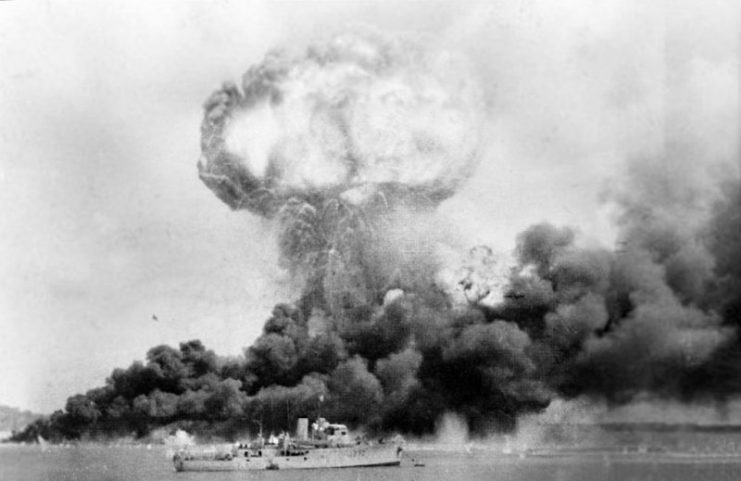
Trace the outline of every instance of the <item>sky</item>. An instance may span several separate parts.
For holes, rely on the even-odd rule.
[[[221,355],[237,355],[256,338],[275,303],[291,299],[290,279],[279,267],[273,224],[246,212],[229,210],[197,178],[203,100],[225,80],[235,81],[274,46],[304,47],[314,38],[366,24],[387,32],[416,36],[467,57],[485,95],[484,146],[480,166],[463,190],[440,207],[444,228],[454,230],[456,249],[485,243],[504,255],[512,250],[518,232],[540,220],[577,227],[583,242],[610,246],[614,241],[614,211],[604,200],[633,158],[666,154],[666,136],[678,133],[696,141],[697,155],[667,161],[667,169],[684,169],[697,179],[727,175],[723,160],[733,158],[738,148],[739,25],[734,2],[672,2],[672,8],[629,0],[606,2],[452,2],[123,2],[0,2],[0,343],[0,403],[46,413],[62,407],[67,396],[101,385],[115,367],[125,367],[155,345],[198,338]]]

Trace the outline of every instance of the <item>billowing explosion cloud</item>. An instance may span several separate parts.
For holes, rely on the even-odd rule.
[[[467,62],[432,45],[368,31],[337,36],[297,54],[275,51],[245,73],[241,86],[225,85],[207,100],[202,128],[201,179],[227,206],[261,216],[277,227],[281,262],[298,288],[294,297],[274,307],[258,339],[237,358],[221,358],[197,341],[151,348],[146,360],[114,371],[104,386],[70,398],[64,412],[53,415],[50,424],[67,438],[106,431],[145,434],[154,427],[171,424],[232,437],[246,430],[291,430],[296,415],[319,416],[383,432],[428,433],[446,419],[463,419],[472,434],[515,428],[522,414],[541,411],[556,399],[575,399],[608,407],[655,399],[667,405],[694,401],[720,405],[741,394],[741,182],[734,162],[738,162],[737,54],[726,51],[737,35],[715,38],[715,21],[738,16],[672,8],[654,15],[622,0],[624,11],[594,6],[584,17],[546,3],[533,10],[503,5],[473,12],[460,29],[476,44],[466,52],[481,55],[476,71],[489,74],[485,100],[496,109],[496,120],[481,114],[485,104]],[[501,262],[503,254],[483,244],[457,253],[458,240],[450,242],[436,207],[459,192],[476,204],[493,203],[515,219],[520,209],[467,186],[482,155],[483,122],[499,156],[480,166],[477,175],[498,175],[522,162],[518,175],[538,174],[535,182],[513,183],[523,187],[513,202],[527,203],[544,184],[565,191],[579,180],[552,174],[566,165],[570,173],[609,157],[628,167],[622,175],[610,172],[606,203],[613,208],[617,245],[606,247],[589,242],[592,233],[540,221],[517,235],[512,265]],[[44,423],[24,439],[50,438]],[[707,38],[684,29],[706,23]],[[477,213],[475,223],[488,227],[495,221]]]
[[[490,278],[497,275],[495,252],[484,246],[472,248],[461,275],[457,302],[440,282],[433,237],[435,206],[455,193],[473,172],[480,154],[481,98],[464,62],[449,53],[426,50],[416,43],[369,33],[338,36],[299,55],[273,53],[245,73],[241,87],[226,85],[207,100],[202,130],[201,180],[232,209],[245,209],[278,222],[282,262],[303,285],[296,302],[277,306],[259,338],[233,373],[247,396],[245,412],[262,417],[265,404],[285,403],[306,414],[317,410],[317,399],[326,399],[323,412],[355,425],[427,433],[448,411],[464,417],[473,433],[514,426],[519,413],[542,409],[555,397],[594,396],[618,404],[643,393],[682,399],[722,398],[740,389],[723,377],[741,370],[741,349],[738,342],[738,244],[732,232],[738,232],[738,186],[708,196],[670,177],[652,161],[634,162],[625,188],[616,188],[609,196],[618,211],[619,249],[581,248],[576,231],[542,222],[519,235],[512,272],[506,280]],[[500,296],[489,296],[494,285],[499,285]],[[698,206],[697,199],[716,199]]]
[[[411,40],[391,39],[374,32],[336,36],[325,43],[311,46],[300,56],[275,51],[245,73],[241,88],[227,84],[208,99],[202,130],[202,158],[198,165],[202,181],[233,209],[245,209],[269,218],[277,217],[281,227],[280,244],[283,262],[314,291],[315,305],[329,311],[365,304],[386,294],[381,289],[399,281],[408,257],[401,250],[423,250],[413,234],[413,246],[405,245],[396,235],[397,213],[429,210],[448,197],[470,176],[479,161],[481,105],[478,89],[463,61],[448,52],[431,52]],[[393,261],[395,270],[384,267]]]
[[[200,177],[223,200],[233,208],[245,208],[264,216],[272,216],[291,199],[334,198],[356,205],[372,202],[374,197],[418,195],[433,203],[450,196],[471,173],[478,159],[481,100],[476,86],[461,61],[448,53],[430,52],[410,41],[392,39],[370,33],[338,36],[321,45],[314,45],[298,56],[276,51],[246,72],[241,88],[227,84],[208,100],[202,130],[203,157],[199,165]]]

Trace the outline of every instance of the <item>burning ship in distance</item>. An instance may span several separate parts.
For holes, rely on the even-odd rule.
[[[305,469],[359,467],[397,466],[401,463],[404,440],[398,436],[388,442],[380,439],[376,442],[369,441],[362,437],[353,437],[345,424],[332,424],[319,417],[313,425],[309,436],[308,418],[299,418],[297,422],[296,437],[292,439],[287,434],[275,439],[273,435],[266,443],[261,434],[256,441],[248,443],[238,443],[220,451],[197,451],[192,448],[183,448],[172,457],[176,471],[230,471],[253,470]]]

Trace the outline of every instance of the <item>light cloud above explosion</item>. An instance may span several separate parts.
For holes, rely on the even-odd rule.
[[[479,89],[463,60],[448,52],[426,50],[420,43],[367,32],[335,36],[325,43],[310,46],[302,56],[275,51],[245,73],[241,90],[230,85],[215,93],[207,103],[203,130],[203,156],[199,165],[202,178],[219,196],[234,208],[247,208],[263,215],[271,215],[290,197],[304,197],[319,194],[324,198],[345,195],[343,199],[360,204],[378,190],[384,194],[414,192],[436,203],[454,193],[459,185],[471,175],[479,159],[480,132],[483,116]],[[266,203],[254,197],[267,194],[270,200]]]

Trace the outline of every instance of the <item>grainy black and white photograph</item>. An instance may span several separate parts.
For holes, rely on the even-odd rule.
[[[10,481],[188,480],[353,481],[738,480],[741,476],[741,14],[735,1],[545,0],[439,1],[151,1],[0,0],[0,479]]]

